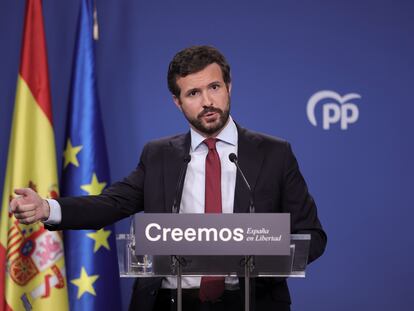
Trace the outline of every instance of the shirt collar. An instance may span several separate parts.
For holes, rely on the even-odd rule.
[[[225,127],[220,131],[216,138],[221,141],[235,146],[237,145],[238,133],[237,128],[231,116],[229,116],[229,121]],[[197,132],[191,128],[190,127],[191,141],[191,147],[192,151],[196,150],[203,142],[206,138],[201,135]]]

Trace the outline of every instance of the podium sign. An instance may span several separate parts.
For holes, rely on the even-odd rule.
[[[290,213],[224,214],[149,214],[141,213],[135,215],[135,251],[136,255],[200,255],[290,255]]]

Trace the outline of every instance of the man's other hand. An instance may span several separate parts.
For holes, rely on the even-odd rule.
[[[38,221],[43,221],[48,219],[50,214],[50,208],[48,202],[40,197],[36,192],[29,188],[23,188],[19,189],[15,189],[15,192],[18,196],[11,201],[10,206],[10,210],[19,221],[20,223],[25,224],[32,224]]]

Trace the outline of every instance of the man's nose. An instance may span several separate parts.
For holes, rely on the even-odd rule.
[[[205,107],[213,106],[213,101],[211,97],[209,95],[207,91],[203,92],[202,93],[202,106]]]

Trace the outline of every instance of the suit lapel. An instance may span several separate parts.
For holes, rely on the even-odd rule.
[[[237,125],[238,133],[238,160],[240,167],[244,173],[254,193],[255,186],[261,169],[264,156],[264,152],[259,146],[261,141],[260,137],[242,128]],[[249,213],[249,192],[239,172],[237,172],[235,190],[234,209],[234,213]]]
[[[187,134],[174,137],[170,141],[168,145],[164,147],[163,154],[164,181],[165,199],[164,211],[170,214],[175,194],[176,187],[181,169],[184,164],[183,158],[189,154],[191,139],[189,131]],[[264,156],[264,152],[260,146],[261,138],[258,136],[242,128],[237,125],[238,133],[238,162],[253,190],[254,190],[261,169]],[[249,213],[249,192],[242,179],[241,175],[237,171],[236,180],[234,206],[234,213]],[[179,190],[181,195],[182,189]]]
[[[189,131],[186,135],[177,136],[171,139],[169,143],[165,148],[163,152],[164,180],[165,198],[165,202],[164,211],[169,214],[172,210],[172,205],[174,200],[176,188],[180,172],[184,164],[184,160],[185,156],[189,154],[191,138]],[[182,188],[180,192],[182,192]]]

